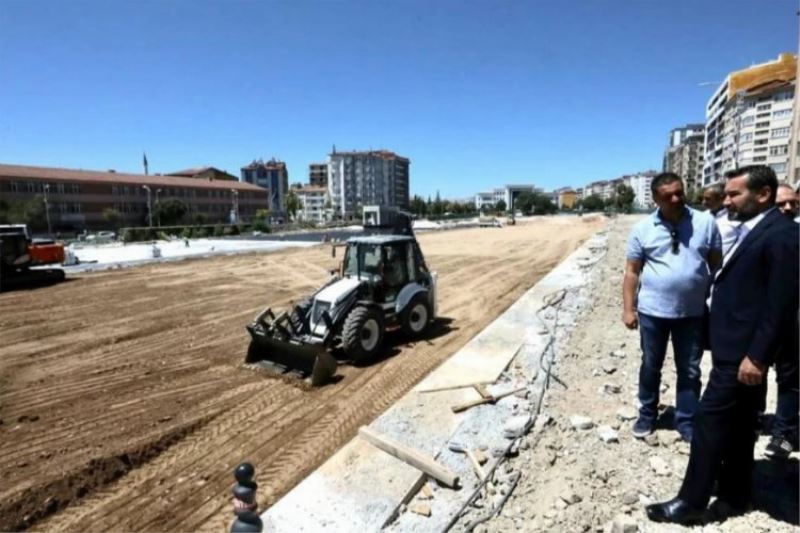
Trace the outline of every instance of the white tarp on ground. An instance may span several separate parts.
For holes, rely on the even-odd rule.
[[[190,239],[187,246],[185,240],[165,241],[156,241],[149,243],[137,243],[129,244],[117,243],[102,245],[70,245],[66,251],[77,257],[79,264],[65,267],[66,272],[71,272],[110,268],[116,266],[126,266],[156,261],[173,260],[191,257],[259,251],[273,251],[294,247],[307,247],[317,245],[317,242],[248,240],[216,239]]]

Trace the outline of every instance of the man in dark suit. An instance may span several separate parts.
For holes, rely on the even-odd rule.
[[[775,207],[777,180],[771,168],[754,164],[726,173],[725,204],[732,218],[741,222],[738,238],[723,259],[722,267],[715,276],[711,293],[709,326],[713,367],[694,420],[694,430],[688,467],[677,499],[647,506],[648,517],[653,521],[692,524],[702,520],[716,481],[719,507],[735,512],[745,512],[750,502],[758,404],[763,391],[766,369],[777,359],[790,356],[797,358],[799,233],[798,226],[781,215]]]

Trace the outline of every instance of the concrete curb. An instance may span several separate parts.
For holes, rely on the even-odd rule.
[[[602,233],[594,236],[549,273],[492,323],[373,422],[369,426],[383,434],[433,457],[461,477],[461,490],[453,490],[430,484],[434,491],[434,498],[427,501],[433,511],[430,517],[398,512],[416,495],[426,478],[420,471],[356,437],[263,514],[264,531],[376,531],[384,528],[400,531],[443,531],[478,488],[479,482],[466,458],[449,450],[447,444],[452,439],[474,448],[485,448],[487,454],[502,454],[511,442],[503,436],[503,422],[516,415],[535,414],[549,379],[549,367],[553,344],[565,341],[577,312],[586,304],[588,273],[605,249],[605,238]],[[527,386],[527,393],[507,397],[493,405],[482,405],[455,415],[450,406],[481,397],[473,388],[428,392],[423,390],[481,382],[495,382],[502,376],[505,382],[490,389],[494,394],[522,385]],[[548,298],[563,293],[559,307],[566,317],[559,320],[557,310],[548,307]],[[506,372],[510,364],[514,364],[514,372]],[[498,458],[486,465],[498,464]],[[546,365],[541,364],[550,353]]]

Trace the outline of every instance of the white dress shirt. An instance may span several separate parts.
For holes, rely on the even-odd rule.
[[[738,221],[733,221],[728,218],[728,210],[723,208],[714,214],[715,220],[722,239],[722,251],[723,257],[727,255],[729,249],[733,246],[737,239],[738,235],[738,228],[742,223]]]

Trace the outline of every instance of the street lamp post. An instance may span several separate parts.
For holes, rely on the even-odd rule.
[[[52,235],[50,218],[49,211],[49,199],[48,195],[49,191],[49,184],[44,184],[44,201],[46,214],[46,218],[48,230],[48,236]]]
[[[152,216],[151,195],[151,191],[149,187],[150,186],[144,185],[141,187],[146,190],[147,194],[148,217],[148,223],[149,227],[152,227]]]
[[[161,189],[157,189],[155,193],[156,197],[156,208],[159,208],[159,212],[157,214],[157,226],[160,227],[160,204],[159,195],[162,191]]]
[[[234,189],[231,189],[232,195],[232,209],[233,217],[232,223],[238,223],[239,212],[238,209],[238,191]]]

